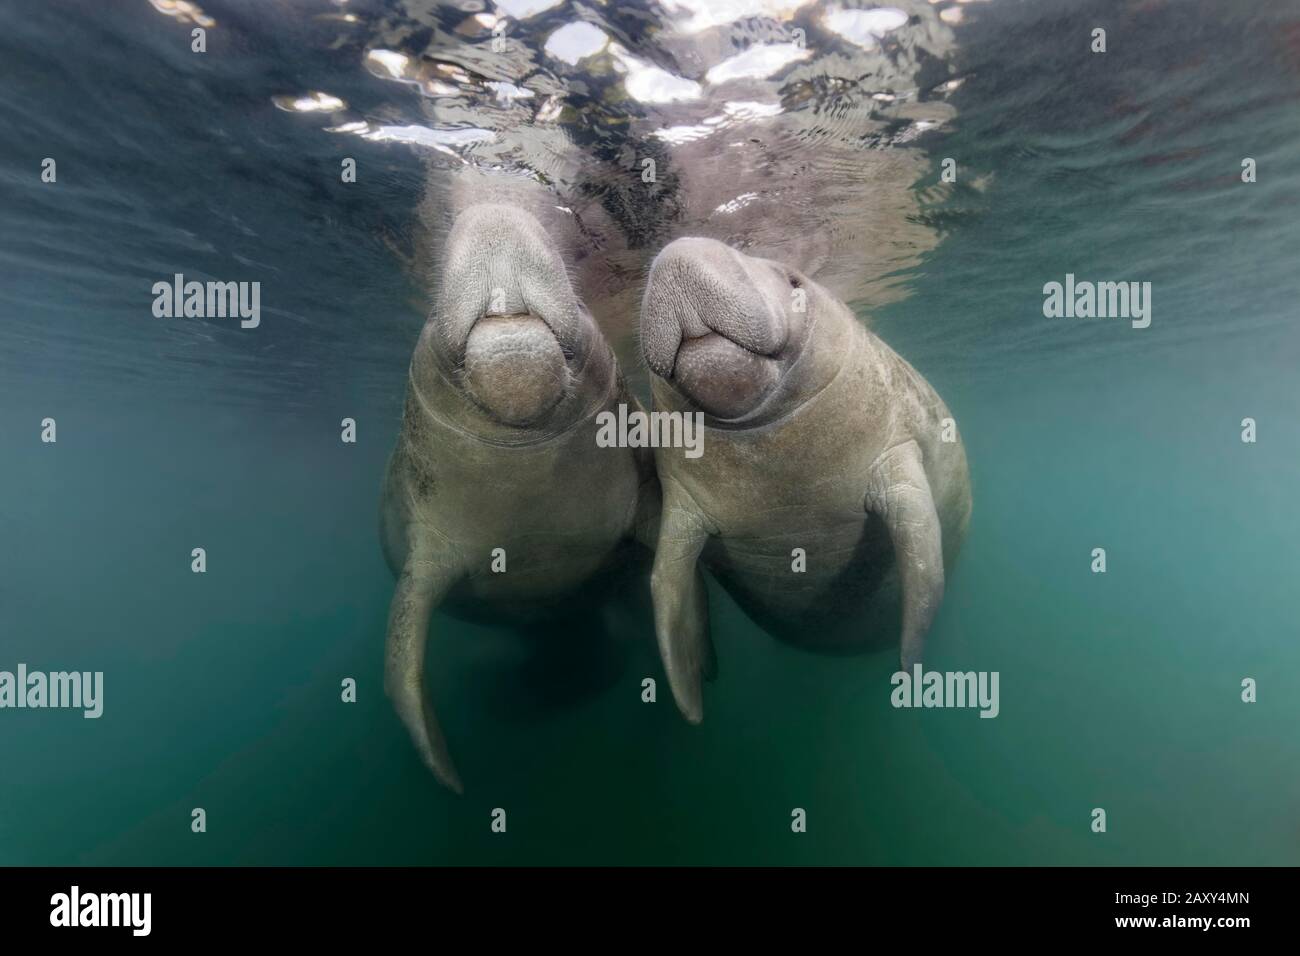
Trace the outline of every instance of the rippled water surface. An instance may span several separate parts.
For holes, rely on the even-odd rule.
[[[0,863],[1295,863],[1300,852],[1300,629],[1296,628],[1300,473],[1300,269],[1300,3],[902,1],[883,7],[797,0],[231,2],[0,0],[0,666],[104,671],[104,714],[0,710]],[[378,547],[376,509],[385,460],[397,434],[408,363],[431,297],[448,181],[465,169],[542,183],[586,229],[616,309],[606,331],[635,389],[648,392],[635,340],[636,306],[648,260],[672,237],[703,234],[800,267],[830,287],[937,388],[960,423],[972,469],[975,517],[931,637],[929,667],[1001,673],[1001,713],[896,710],[888,703],[894,652],[825,658],[774,642],[716,588],[711,597],[721,669],[699,728],[640,698],[642,678],[662,675],[645,614],[616,616],[600,660],[580,659],[565,639],[439,620],[431,640],[429,681],[468,790],[444,793],[420,765],[382,693],[382,643],[392,581]],[[261,282],[261,323],[153,317],[151,286],[172,277]],[[1078,278],[1152,283],[1151,322],[1045,318],[1043,285]],[[489,832],[492,807],[509,810],[508,835]],[[207,549],[208,573],[190,573],[191,548]],[[190,833],[191,808],[207,809],[208,833]],[[808,810],[808,833],[790,832],[792,807]],[[338,441],[345,417],[358,422],[357,444]],[[345,677],[357,679],[358,703],[339,702]],[[1108,810],[1107,833],[1090,832],[1094,807]],[[1088,570],[1096,547],[1107,549],[1107,574]],[[44,418],[57,420],[57,443],[40,442]],[[1245,677],[1258,681],[1258,702],[1240,700]]]

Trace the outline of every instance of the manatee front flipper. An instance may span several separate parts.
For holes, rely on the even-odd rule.
[[[454,571],[433,559],[427,551],[414,548],[408,555],[398,579],[390,610],[386,642],[385,688],[423,761],[442,783],[458,794],[463,792],[462,784],[451,758],[434,711],[428,700],[424,682],[424,662],[429,623],[433,609],[441,602],[455,579]]]
[[[941,528],[919,447],[915,441],[908,441],[885,452],[873,463],[864,502],[864,509],[883,518],[893,545],[902,587],[902,632],[900,652],[902,667],[907,670],[920,661],[925,637],[942,599],[944,587]]]
[[[668,681],[679,710],[690,723],[702,721],[702,677],[712,677],[716,670],[716,658],[708,632],[707,589],[697,561],[708,539],[708,533],[698,515],[682,507],[670,497],[665,497],[651,582],[657,643]]]
[[[632,534],[635,541],[652,550],[656,548],[660,533],[660,526],[662,507],[662,493],[652,457],[641,455],[639,449],[636,459],[639,479],[636,506],[634,514]]]

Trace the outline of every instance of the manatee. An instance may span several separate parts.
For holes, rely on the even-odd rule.
[[[640,406],[627,390],[615,356],[571,282],[567,257],[575,231],[552,197],[537,184],[476,180],[453,192],[454,216],[437,268],[437,295],[411,360],[401,429],[388,464],[381,505],[381,537],[386,558],[397,580],[387,625],[385,686],[423,761],[441,782],[458,793],[463,788],[424,685],[425,648],[434,609],[473,620],[517,622],[568,616],[589,600],[589,592],[628,560],[628,549],[652,542],[659,501],[651,456],[643,450],[597,447],[595,418],[600,412]]]
[[[652,262],[641,309],[641,350],[653,374],[654,411],[700,413],[704,426],[703,454],[692,460],[673,447],[655,450],[663,507],[651,580],[657,643],[677,705],[689,722],[702,720],[702,680],[714,669],[703,568],[707,568],[757,623],[778,638],[827,652],[848,652],[882,644],[901,628],[901,661],[908,668],[922,656],[924,638],[943,597],[945,576],[965,536],[972,505],[966,453],[946,405],[921,375],[861,322],[842,301],[806,275],[775,260],[752,257],[710,238],[681,238],[667,245]],[[806,570],[797,572],[797,549],[803,549]]]

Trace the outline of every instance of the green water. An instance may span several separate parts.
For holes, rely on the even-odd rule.
[[[629,640],[623,673],[592,700],[542,712],[520,680],[529,665],[523,639],[439,618],[430,647],[432,689],[468,787],[462,799],[441,790],[416,760],[381,691],[381,644],[391,581],[375,544],[373,502],[397,408],[362,418],[357,446],[339,444],[329,420],[272,420],[117,405],[61,407],[58,446],[30,442],[10,457],[6,485],[27,507],[6,513],[4,574],[8,657],[51,669],[65,661],[106,674],[104,717],[92,722],[70,712],[6,712],[3,862],[8,863],[1095,863],[1294,863],[1298,757],[1294,622],[1284,595],[1293,593],[1298,512],[1284,482],[1298,427],[1268,412],[1286,407],[1283,368],[1220,353],[1148,377],[1108,365],[1108,386],[1025,373],[949,398],[969,438],[977,512],[931,639],[930,668],[999,670],[1002,712],[990,721],[972,711],[894,710],[888,703],[892,654],[832,659],[789,649],[764,636],[716,589],[710,594],[722,676],[707,692],[705,723],[690,728],[667,702],[641,703],[641,677],[661,675],[648,633]],[[1260,413],[1261,442],[1243,447],[1234,418],[1240,408]],[[208,573],[191,574],[188,551],[198,541],[209,551]],[[1092,547],[1107,547],[1108,573],[1089,572]],[[1243,676],[1259,680],[1258,703],[1239,701]],[[191,808],[207,810],[208,833],[190,833]],[[1092,834],[1089,812],[1105,807],[1109,832]],[[790,832],[793,807],[808,810],[808,833]],[[340,702],[342,678],[358,680],[358,702]],[[507,810],[507,834],[489,832],[493,808]],[[32,414],[5,417],[11,436]]]

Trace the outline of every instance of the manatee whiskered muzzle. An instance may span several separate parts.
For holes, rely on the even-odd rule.
[[[713,239],[681,238],[664,247],[653,264],[642,306],[641,342],[643,355],[649,368],[710,415],[720,418],[739,418],[756,408],[780,381],[792,327],[787,312],[792,300],[786,271],[765,260],[750,257]]]
[[[461,379],[468,394],[474,402],[504,424],[520,427],[535,422],[560,403],[571,387],[571,374],[567,364],[573,353],[562,345],[551,327],[542,319],[530,313],[505,315],[486,315],[473,325],[468,335],[461,364]]]
[[[718,333],[710,333],[699,337],[683,339],[676,353],[671,371],[665,378],[673,383],[678,390],[711,416],[724,419],[738,418],[755,408],[780,380],[780,367],[777,359],[754,352]]]

